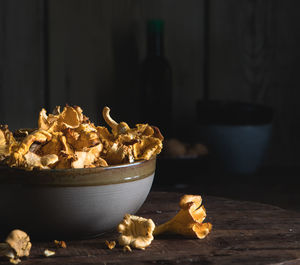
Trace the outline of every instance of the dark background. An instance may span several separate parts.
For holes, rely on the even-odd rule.
[[[7,124],[13,129],[23,127],[35,127],[39,110],[44,106],[50,111],[57,105],[76,104],[82,107],[86,115],[98,124],[101,120],[101,110],[106,105],[110,106],[115,117],[133,124],[138,123],[138,76],[139,64],[145,56],[146,19],[159,18],[165,20],[165,52],[173,71],[173,120],[177,132],[184,140],[184,132],[190,129],[196,122],[196,101],[203,99],[204,91],[209,91],[209,99],[224,100],[235,100],[268,105],[274,109],[273,133],[271,143],[262,168],[257,175],[240,179],[230,177],[216,179],[218,189],[204,181],[206,172],[202,167],[206,162],[202,161],[197,165],[185,165],[186,179],[191,178],[194,187],[205,183],[204,192],[253,199],[271,202],[277,196],[278,203],[285,201],[285,205],[296,205],[298,201],[295,185],[298,179],[297,169],[300,162],[300,77],[300,18],[299,14],[300,2],[296,0],[188,0],[184,1],[176,0],[153,1],[137,0],[110,1],[106,0],[55,0],[51,1],[31,0],[23,1],[1,0],[0,5],[0,124]],[[176,184],[172,176],[168,176],[170,185]],[[243,182],[243,186],[233,186],[238,182]],[[260,195],[252,193],[260,189]],[[244,195],[247,190],[252,196]]]

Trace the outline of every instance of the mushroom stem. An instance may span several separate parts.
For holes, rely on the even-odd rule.
[[[105,106],[102,113],[103,115],[103,117],[106,123],[111,127],[113,131],[117,131],[118,123],[111,118],[110,115],[110,108],[106,106]]]
[[[200,206],[202,202],[201,196],[193,195],[184,195],[181,199],[179,204],[181,209],[173,218],[165,223],[155,227],[153,234],[155,236],[163,233],[178,234],[189,237],[199,238],[202,239],[211,231],[212,227],[211,223],[202,223],[206,216],[206,212],[204,206]]]
[[[123,122],[118,123],[110,117],[110,108],[106,106],[106,108],[105,106],[102,113],[105,121],[112,129],[113,134],[115,137],[119,135],[120,134],[125,134],[126,132],[130,130],[130,129],[127,123]]]
[[[171,218],[171,220],[167,222],[155,227],[153,234],[155,236],[160,235],[158,234],[168,233],[170,229],[171,224],[170,226],[170,224],[172,220]]]
[[[157,235],[164,233],[176,234],[189,235],[191,234],[187,234],[187,227],[189,227],[189,224],[193,222],[189,215],[186,214],[186,211],[182,210],[180,210],[173,218],[166,222],[160,225],[155,227],[153,234],[154,236]]]

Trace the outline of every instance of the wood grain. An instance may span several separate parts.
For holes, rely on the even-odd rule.
[[[0,124],[8,124],[10,128],[37,127],[37,118],[38,112],[44,104],[44,92],[43,37],[43,6],[42,1],[31,0],[27,1],[13,1],[5,0],[0,2],[0,93]]]
[[[228,1],[212,0],[211,4],[210,21],[210,85],[211,97],[215,99],[244,101],[265,104],[272,107],[275,113],[273,125],[273,136],[265,165],[295,165],[299,163],[299,142],[296,138],[299,133],[299,116],[300,110],[298,106],[299,91],[297,82],[299,67],[299,49],[294,49],[300,44],[299,31],[298,15],[296,11],[299,7],[299,1],[292,0],[287,2],[267,0],[240,1],[232,0]]]
[[[169,60],[173,73],[173,110],[174,108],[173,118],[176,131],[179,136],[187,138],[190,135],[186,128],[192,127],[196,120],[196,101],[203,98],[203,77],[204,71],[203,67],[204,49],[204,27],[203,22],[204,8],[204,1],[200,0],[178,1],[169,0],[163,1],[143,1],[143,12],[146,18],[162,18],[165,22],[165,46],[166,56]]]
[[[213,229],[207,238],[201,240],[184,238],[177,236],[165,236],[157,237],[145,251],[135,250],[131,253],[124,253],[120,246],[112,250],[107,249],[104,243],[105,240],[117,240],[117,232],[108,233],[96,239],[72,241],[67,241],[68,248],[64,249],[58,249],[54,257],[48,258],[42,257],[43,249],[51,247],[51,242],[34,242],[30,257],[23,260],[22,264],[128,264],[236,264],[269,264],[273,263],[288,264],[283,262],[300,258],[300,213],[284,210],[280,208],[268,205],[244,201],[235,201],[218,197],[204,196],[204,202],[207,212],[207,220],[213,224]],[[147,218],[152,218],[156,224],[160,224],[175,215],[178,210],[178,202],[181,195],[177,193],[157,192],[152,192],[144,205],[137,214]],[[3,260],[0,264],[5,264]]]
[[[188,0],[183,5],[181,1],[139,1],[133,0],[120,2],[91,0],[87,4],[79,0],[70,2],[66,0],[62,1],[50,1],[50,72],[51,106],[67,103],[80,105],[92,119],[99,121],[101,108],[105,105],[109,105],[114,111],[120,120],[125,120],[133,124],[139,122],[139,111],[137,102],[139,93],[138,79],[140,62],[145,58],[146,19],[159,18],[165,20],[165,45],[166,55],[172,65],[174,80],[174,92],[173,103],[175,107],[174,117],[178,122],[178,127],[182,128],[183,124],[195,122],[195,101],[201,97],[202,85],[203,27],[202,23],[203,1]]]

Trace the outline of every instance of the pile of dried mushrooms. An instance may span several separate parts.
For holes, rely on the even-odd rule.
[[[66,105],[61,112],[59,105],[52,113],[47,115],[46,109],[42,109],[39,114],[37,129],[21,129],[11,133],[7,125],[0,125],[0,163],[13,167],[23,168],[27,170],[38,169],[92,168],[126,163],[130,163],[140,160],[148,160],[154,157],[161,152],[163,137],[158,128],[147,124],[137,124],[135,128],[130,128],[127,123],[123,122],[118,123],[110,117],[110,109],[104,106],[103,113],[103,118],[109,126],[110,130],[103,126],[95,126],[84,114],[80,107]]]

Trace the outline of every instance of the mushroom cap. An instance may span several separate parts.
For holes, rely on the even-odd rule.
[[[119,244],[123,246],[131,246],[135,248],[141,249],[145,249],[145,247],[149,246],[154,238],[153,236],[153,232],[155,228],[155,225],[152,219],[147,219],[142,217],[126,214],[124,218],[117,228],[118,232],[121,233],[119,240]]]
[[[167,233],[180,234],[184,236],[197,238],[202,239],[206,237],[212,229],[212,224],[208,223],[203,223],[206,216],[206,210],[202,204],[202,200],[201,196],[197,195],[185,195],[181,197],[179,205],[181,209],[171,220],[165,223],[160,225],[155,228],[154,235],[157,235],[163,233]]]
[[[32,244],[31,244],[29,236],[24,231],[16,229],[16,230],[11,231],[9,235],[7,237],[5,241],[5,242],[9,244],[12,249],[16,252],[16,254],[18,257],[29,256]]]

